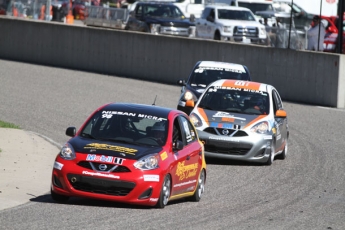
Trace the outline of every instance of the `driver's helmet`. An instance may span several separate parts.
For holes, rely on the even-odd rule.
[[[152,128],[151,130],[152,132],[152,136],[158,140],[163,141],[165,140],[166,126],[166,122],[162,121],[155,123]]]

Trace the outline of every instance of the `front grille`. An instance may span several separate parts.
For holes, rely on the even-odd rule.
[[[100,171],[99,169],[99,165],[105,163],[99,163],[87,161],[79,161],[77,165],[84,168],[92,170]],[[109,172],[112,172],[120,173],[123,172],[132,172],[126,166],[111,164],[104,164],[106,165],[108,170],[114,167],[114,166],[118,166],[113,170]]]
[[[221,128],[207,127],[209,128],[205,128],[203,131],[211,134],[224,136],[235,137],[241,137],[248,136],[248,135],[245,131],[234,129],[227,129]],[[225,135],[224,133],[223,135],[223,130],[227,130],[229,132]]]
[[[74,189],[86,192],[92,193],[109,195],[114,196],[125,196],[129,194],[134,188],[135,187],[135,183],[134,182],[130,182],[115,180],[97,178],[72,174],[68,174],[67,177],[70,183],[73,187]]]
[[[236,26],[234,29],[234,36],[239,36],[254,37],[258,37],[258,32],[259,34],[258,28],[254,27],[248,27]]]
[[[251,148],[240,148],[236,147],[230,148],[223,147],[212,145],[204,144],[205,151],[210,152],[222,154],[233,155],[245,155],[249,152]]]

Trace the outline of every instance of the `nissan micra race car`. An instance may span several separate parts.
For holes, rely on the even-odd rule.
[[[287,114],[277,90],[271,85],[248,81],[226,80],[218,80],[210,85],[201,96],[195,106],[193,100],[187,101],[185,105],[194,107],[189,117],[197,130],[200,139],[204,144],[205,152],[205,156],[212,157],[263,163],[269,165],[273,163],[275,157],[285,159],[288,151],[288,142],[289,132],[287,118]]]
[[[217,80],[224,79],[246,80],[250,81],[251,79],[250,73],[247,67],[243,65],[234,63],[221,62],[213,61],[198,61],[194,67],[187,81],[181,79],[177,81],[178,85],[182,86],[181,90],[181,94],[178,101],[177,109],[183,111],[189,115],[192,109],[186,105],[186,100],[193,100],[195,103],[199,98],[200,96],[209,84]]]
[[[62,148],[55,160],[52,174],[51,193],[52,198],[58,202],[66,202],[71,196],[100,199],[164,208],[170,200],[186,197],[193,201],[199,201],[203,193],[206,179],[206,166],[203,145],[199,140],[196,132],[187,115],[177,110],[147,105],[119,103],[111,103],[98,108],[86,121],[78,131],[73,127],[68,127],[65,134],[72,137]]]

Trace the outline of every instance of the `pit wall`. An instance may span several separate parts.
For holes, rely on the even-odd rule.
[[[246,65],[250,70],[253,80],[270,84],[276,87],[280,93],[283,100],[316,105],[341,108],[345,108],[345,61],[343,55],[318,52],[300,51],[224,42],[156,35],[118,30],[80,26],[49,22],[0,17],[0,58],[5,59],[59,67],[100,73],[171,84],[176,84],[177,79],[186,79],[195,63],[200,60],[232,62]]]

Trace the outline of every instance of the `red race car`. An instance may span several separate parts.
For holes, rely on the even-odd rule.
[[[77,132],[75,127],[68,127],[65,134],[72,137],[62,148],[55,160],[52,174],[51,193],[52,198],[58,202],[67,202],[70,196],[100,199],[163,208],[167,205],[168,201],[186,197],[193,201],[199,201],[203,193],[206,180],[206,165],[204,155],[204,147],[198,138],[197,133],[186,114],[180,111],[151,105],[120,103],[111,103],[98,108],[86,121]]]

